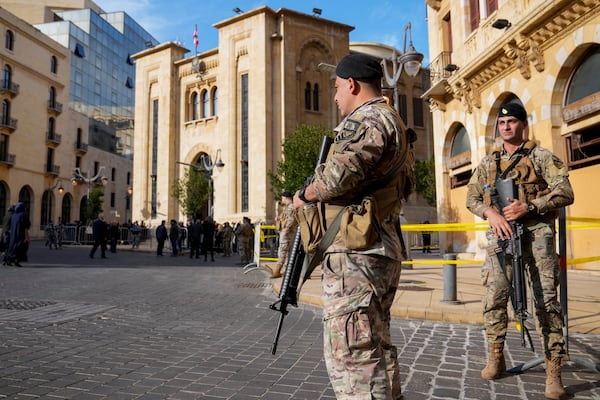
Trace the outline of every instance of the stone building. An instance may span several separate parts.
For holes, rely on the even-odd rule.
[[[595,0],[491,0],[487,1],[427,0],[432,87],[424,94],[433,112],[434,145],[439,220],[445,222],[474,222],[478,220],[465,209],[466,185],[473,169],[490,150],[496,138],[495,122],[500,104],[510,101],[520,101],[527,109],[529,122],[528,137],[556,154],[567,164],[575,194],[575,203],[566,209],[569,230],[567,236],[568,257],[579,259],[569,267],[600,269],[599,257],[594,247],[597,229],[576,229],[582,222],[600,218],[600,210],[594,206],[598,189],[593,185],[600,173],[600,78],[600,4]],[[483,232],[468,231],[448,233],[442,244],[443,251],[472,253],[483,259],[485,240]]]
[[[147,221],[154,226],[164,219],[187,220],[171,193],[173,183],[184,175],[185,169],[207,160],[215,190],[209,204],[217,221],[239,221],[246,215],[253,221],[274,222],[277,200],[271,191],[268,173],[274,171],[281,156],[281,144],[300,124],[323,125],[332,130],[341,120],[334,98],[334,71],[322,65],[334,65],[350,51],[360,51],[383,57],[392,53],[392,48],[371,44],[349,44],[349,33],[354,27],[284,8],[276,10],[266,7],[260,7],[214,24],[219,33],[218,48],[185,57],[188,50],[177,43],[164,43],[134,55],[136,68],[133,218]],[[426,137],[429,132],[430,120],[420,97],[424,90],[419,77],[414,79],[401,78],[402,94],[420,105],[420,118],[425,120],[417,129]],[[431,155],[432,147],[427,145],[428,139],[418,144]],[[413,108],[408,108],[409,123],[413,122]]]
[[[14,94],[10,89],[3,92],[3,99],[11,104],[11,117],[20,122],[9,136],[11,127],[5,128],[4,153],[11,167],[0,167],[0,177],[4,182],[5,204],[13,204],[18,200],[28,200],[32,227],[33,237],[43,235],[41,229],[49,219],[56,221],[59,216],[64,223],[84,222],[91,184],[100,183],[102,175],[106,177],[103,206],[107,221],[126,222],[131,216],[131,201],[128,191],[132,184],[133,128],[135,66],[130,56],[144,48],[157,44],[156,40],[124,12],[106,13],[91,0],[0,0],[5,24],[4,35],[13,34],[14,49],[3,48],[2,56],[5,67],[5,83],[8,70],[12,71],[12,78],[21,88]],[[78,185],[70,184],[76,167],[81,174]],[[84,181],[94,176],[99,176],[95,182]],[[0,204],[0,214],[6,212],[6,207]],[[31,167],[42,162],[44,167]]]

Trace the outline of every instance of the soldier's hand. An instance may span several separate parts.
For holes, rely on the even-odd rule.
[[[507,221],[514,221],[524,216],[528,213],[526,203],[522,202],[517,199],[510,198],[506,199],[511,203],[508,206],[504,207],[502,211]]]
[[[493,208],[489,208],[489,209],[485,211],[484,215],[487,219],[494,234],[502,239],[509,239],[512,234],[512,229],[509,223],[506,218],[501,215]]]

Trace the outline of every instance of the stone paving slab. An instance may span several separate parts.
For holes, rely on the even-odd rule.
[[[0,299],[16,299],[70,305],[93,305],[108,308],[61,322],[0,320],[0,399],[107,399],[163,399],[167,400],[204,399],[334,399],[322,355],[322,324],[320,307],[302,304],[289,308],[276,356],[269,352],[279,314],[268,307],[276,298],[267,275],[260,271],[244,274],[234,260],[219,258],[215,264],[181,258],[158,258],[154,255],[123,252],[110,255],[108,260],[89,260],[84,247],[41,255],[52,267],[45,266],[34,248],[30,264],[23,268],[0,268]],[[482,325],[394,318],[391,325],[393,340],[399,349],[403,391],[407,399],[543,399],[544,370],[541,365],[490,383],[479,376],[486,358]],[[577,362],[571,362],[565,368],[563,378],[571,397],[578,399],[600,399],[600,374]],[[600,336],[591,334],[572,334],[570,340],[572,359],[599,363]],[[506,352],[508,367],[517,366],[538,356],[520,345],[520,336],[510,330]]]

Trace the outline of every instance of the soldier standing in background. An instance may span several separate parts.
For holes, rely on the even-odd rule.
[[[566,355],[564,347],[562,310],[557,298],[557,288],[560,276],[559,259],[556,253],[555,222],[559,208],[573,204],[574,196],[568,177],[567,169],[561,160],[549,151],[536,145],[534,141],[524,139],[524,131],[528,124],[526,110],[518,103],[509,103],[500,107],[497,124],[498,133],[502,139],[502,146],[484,158],[474,172],[468,184],[467,208],[474,214],[489,221],[490,227],[487,232],[488,252],[482,271],[482,280],[487,292],[483,300],[483,314],[489,350],[488,362],[481,374],[484,379],[492,380],[501,377],[506,368],[503,351],[508,322],[507,307],[512,274],[511,258],[503,252],[494,252],[498,247],[498,239],[509,239],[513,233],[509,222],[518,220],[525,226],[522,241],[523,263],[532,284],[533,298],[546,362],[546,380],[545,397],[552,399],[563,399],[566,395],[561,378],[561,361]],[[494,189],[496,179],[502,176],[513,178],[519,189],[519,199],[507,199],[511,204],[498,211],[492,203],[490,194]]]
[[[292,242],[296,231],[297,223],[293,203],[293,195],[288,191],[284,191],[281,200],[283,207],[282,213],[279,217],[280,225],[279,230],[278,259],[276,264],[272,270],[271,278],[275,279],[282,276],[282,269],[287,263],[291,242]]]

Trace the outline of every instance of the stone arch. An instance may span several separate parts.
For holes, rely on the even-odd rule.
[[[552,90],[552,94],[550,104],[551,108],[550,112],[552,127],[557,128],[563,127],[562,109],[567,89],[569,84],[569,80],[586,52],[593,46],[598,44],[597,36],[600,29],[600,24],[588,24],[581,27],[571,35],[567,36],[563,42],[561,48],[556,52],[557,56],[551,59],[556,63],[559,63],[557,75]]]

